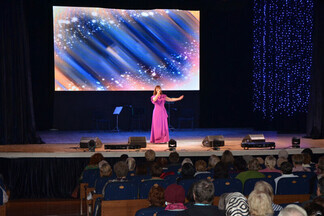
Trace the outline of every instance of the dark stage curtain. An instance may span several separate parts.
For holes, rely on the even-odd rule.
[[[28,1],[18,0],[6,0],[0,2],[0,51],[1,55],[0,62],[0,131],[0,144],[16,144],[39,143],[41,142],[40,138],[36,135],[33,106],[31,80],[28,39],[28,31],[25,20],[24,11],[24,3]]]
[[[324,40],[324,1],[318,0],[315,5],[314,22],[314,32],[313,36],[314,46],[312,79],[311,87],[311,91],[308,116],[307,117],[307,137],[316,139],[320,138],[324,138],[324,76]]]

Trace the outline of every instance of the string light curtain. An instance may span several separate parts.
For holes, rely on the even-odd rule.
[[[292,116],[297,112],[307,112],[310,93],[310,86],[312,59],[312,50],[313,12],[314,0],[254,0],[253,31],[253,61],[254,65],[253,76],[253,99],[254,111],[258,111],[262,113],[263,117],[267,119],[273,119],[278,116]]]

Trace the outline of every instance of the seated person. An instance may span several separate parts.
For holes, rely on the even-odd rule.
[[[228,193],[225,198],[225,206],[226,216],[238,216],[236,215],[244,216],[248,216],[249,214],[249,208],[248,203],[246,197],[242,194],[238,192],[234,192],[232,193]]]
[[[272,205],[272,201],[271,198],[268,194],[261,191],[258,191],[254,190],[249,194],[248,198],[248,202],[250,214],[252,216],[268,216],[273,215],[274,212],[271,203]]]
[[[158,212],[164,210],[164,208],[163,207],[165,202],[164,197],[164,190],[161,186],[157,185],[154,185],[150,190],[148,196],[148,200],[150,204],[150,206],[146,208],[141,209],[137,211],[135,216],[142,216],[149,215],[153,215]]]
[[[301,207],[295,204],[289,204],[291,205],[287,205],[283,210],[281,210],[278,216],[307,216],[307,212]]]
[[[242,156],[238,157],[236,157],[234,161],[234,169],[237,174],[243,172],[247,170],[247,164],[245,160],[244,160]]]
[[[159,212],[157,215],[159,216],[168,215],[176,215],[179,211],[183,211],[188,208],[184,205],[185,199],[185,191],[183,187],[179,185],[175,184],[171,184],[166,188],[164,196],[166,206],[164,210]]]
[[[183,164],[183,165],[181,169],[181,175],[178,179],[177,177],[177,183],[181,181],[181,180],[188,179],[194,179],[195,170],[194,166],[190,163],[187,163]]]
[[[276,194],[277,190],[277,186],[280,179],[284,178],[288,178],[299,177],[296,175],[292,174],[292,171],[293,167],[291,163],[287,162],[283,162],[281,165],[280,170],[281,168],[282,174],[282,175],[274,179],[276,187],[275,192]]]
[[[1,174],[0,175],[1,176],[0,183],[0,191],[1,189],[3,194],[2,198],[3,204],[7,203],[8,202],[8,198],[9,198],[6,192],[6,188],[3,182],[3,178]]]
[[[260,181],[256,182],[256,183],[254,187],[254,191],[260,191],[265,193],[269,195],[271,199],[272,203],[271,203],[273,210],[277,212],[282,210],[283,208],[279,205],[273,203],[274,195],[272,186],[267,182],[263,181]]]
[[[229,178],[229,176],[228,172],[227,167],[223,162],[218,162],[220,163],[217,163],[214,169],[214,179],[218,179]]]
[[[276,164],[276,159],[275,157],[271,155],[272,156],[267,156],[265,159],[265,164],[266,168],[261,170],[258,171],[260,172],[274,172],[281,173],[281,171],[275,168]]]
[[[121,161],[120,161],[116,163],[115,164],[113,168],[114,172],[116,176],[116,179],[111,180],[110,179],[108,183],[113,182],[122,182],[127,181],[128,167],[126,163],[127,162]]]
[[[173,153],[172,151],[169,155],[169,161],[168,170],[171,171],[177,171],[180,166],[181,168],[181,164],[179,162],[180,158],[179,154],[175,151]]]
[[[179,216],[195,216],[197,215],[202,216],[213,215],[218,216],[216,215],[221,215],[221,213],[216,206],[213,206],[214,194],[214,187],[213,183],[207,180],[200,180],[194,184],[193,191],[193,198],[194,196],[195,203],[192,207],[178,213]]]
[[[150,169],[151,173],[151,177],[150,179],[146,179],[142,181],[158,180],[165,180],[160,177],[162,175],[163,171],[162,167],[158,165],[160,164],[156,163],[158,162],[154,162],[151,167]]]
[[[98,194],[102,194],[104,192],[102,191],[104,186],[109,180],[112,175],[112,169],[110,165],[107,161],[104,160],[99,163],[100,176],[95,182],[95,189],[94,193]]]
[[[133,176],[135,175],[136,162],[134,158],[132,157],[126,159],[126,163],[128,167],[129,171],[128,175]]]
[[[220,158],[219,157],[215,155],[212,155],[209,157],[207,170],[210,171],[212,171],[218,162],[220,162]]]
[[[296,154],[292,156],[293,167],[294,165],[292,172],[310,172],[311,170],[309,168],[305,167],[303,167],[303,164],[304,158],[302,154]]]
[[[203,160],[199,160],[195,162],[195,166],[196,172],[194,175],[194,177],[195,177],[200,174],[210,174],[209,170],[208,172],[207,169],[207,163]]]
[[[262,173],[258,172],[258,171],[260,168],[259,161],[255,158],[253,158],[248,164],[248,171],[243,172],[239,173],[236,177],[236,179],[239,179],[242,183],[243,187],[246,180],[254,178],[265,178],[265,175]]]

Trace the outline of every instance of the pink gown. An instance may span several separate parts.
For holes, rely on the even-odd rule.
[[[151,135],[150,142],[153,143],[165,143],[169,141],[169,137],[168,120],[168,116],[164,105],[166,99],[166,95],[162,94],[158,98],[155,102],[153,101],[154,95],[151,97],[151,101],[154,105],[154,108],[152,118]]]

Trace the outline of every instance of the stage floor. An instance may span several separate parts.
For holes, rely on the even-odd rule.
[[[303,148],[311,148],[315,154],[320,154],[324,153],[324,139],[317,139],[317,140],[302,138],[305,134],[279,134],[274,131],[255,131],[251,129],[235,129],[237,128],[223,129],[187,129],[171,131],[169,137],[177,141],[177,150],[182,157],[193,156],[209,156],[213,154],[221,156],[224,150],[231,150],[234,155],[277,155],[279,150],[286,149],[291,154],[300,153]],[[127,154],[131,157],[143,157],[146,149],[152,149],[156,152],[157,156],[168,156],[170,152],[167,144],[149,144],[150,131],[119,132],[103,131],[43,131],[38,133],[46,144],[14,145],[6,145],[0,146],[0,157],[5,158],[33,158],[56,157],[65,158],[77,157],[79,158],[92,156],[93,152],[89,152],[85,149],[78,148],[81,137],[97,137],[101,140],[103,144],[127,144],[129,136],[145,136],[147,140],[147,148],[143,148],[139,150],[106,150],[102,147],[96,149],[96,152],[100,152],[106,157],[118,157],[122,154]],[[276,142],[276,149],[272,150],[268,148],[256,148],[245,150],[241,147],[241,140],[248,134],[264,134],[267,142]],[[209,135],[223,135],[225,139],[225,145],[216,151],[211,148],[202,146],[202,140]],[[291,148],[291,139],[295,136],[301,138],[301,149],[295,149]]]

